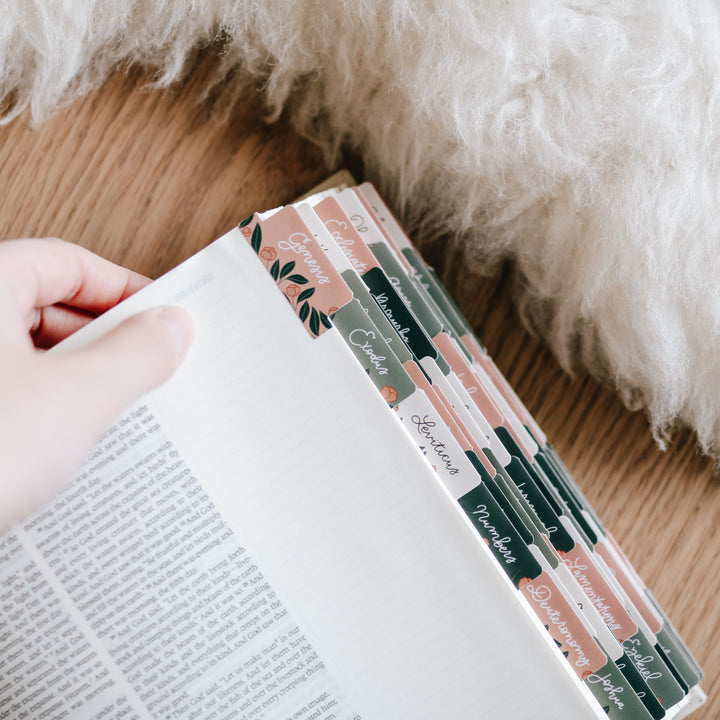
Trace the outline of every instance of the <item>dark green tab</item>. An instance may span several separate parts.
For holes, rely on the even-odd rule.
[[[498,504],[487,487],[482,483],[458,500],[461,506],[489,547],[495,557],[516,586],[524,578],[535,579],[541,572],[541,568],[529,549]]]
[[[638,697],[621,671],[613,661],[609,661],[605,666],[589,677],[584,681],[611,720],[652,720],[652,716]]]
[[[526,473],[531,477],[546,500],[556,514],[561,515],[563,510],[563,505],[559,496],[555,493],[550,492],[541,482],[535,470],[527,460],[524,454],[512,435],[505,426],[500,426],[495,429],[496,434],[511,456],[515,457],[522,465]]]
[[[406,248],[402,252],[405,257],[413,268],[419,281],[427,290],[450,324],[452,328],[459,337],[465,334],[474,335],[474,333],[444,286],[437,277],[433,269],[428,266],[414,248]]]
[[[572,538],[560,521],[559,517],[535,483],[533,479],[527,472],[524,465],[517,457],[513,455],[511,463],[505,468],[508,474],[530,507],[539,519],[542,524],[553,547],[559,552],[568,552],[574,548],[575,544]]]
[[[654,720],[659,720],[665,716],[665,710],[644,679],[625,653],[622,657],[615,662],[622,673],[635,693],[641,701]]]
[[[645,588],[645,594],[663,621],[663,631],[656,636],[659,643],[664,647],[666,656],[675,655],[680,655],[687,666],[687,670],[683,673],[683,677],[687,679],[687,684],[692,687],[703,679],[703,671],[665,612],[659,604],[650,589]]]
[[[345,270],[341,274],[346,283],[353,293],[354,297],[361,305],[380,332],[399,361],[403,363],[414,358],[407,347],[399,338],[395,330],[388,320],[386,316],[377,305],[365,284],[353,270]]]
[[[701,678],[692,666],[688,661],[672,633],[664,627],[656,634],[657,641],[656,650],[671,670],[675,678],[681,686],[686,692],[700,682]]]
[[[490,491],[497,503],[515,528],[523,540],[528,545],[533,542],[533,536],[499,485],[486,469],[474,451],[466,451],[466,455],[480,475],[483,481]]]
[[[391,350],[380,332],[370,319],[358,301],[354,299],[334,313],[332,321],[355,356],[378,390],[392,408],[415,391],[415,386],[411,378]]]
[[[428,280],[437,283],[437,278],[429,273],[421,258],[415,254],[418,259],[418,264],[422,265],[421,270],[413,264],[413,273],[410,279],[443,326],[443,331],[448,333],[456,342],[460,351],[469,363],[473,363],[473,357],[463,342],[462,338],[463,334],[471,332],[464,322],[464,318],[461,318],[462,322],[458,322],[454,316],[452,308],[448,305],[440,306],[430,290],[430,284]],[[441,293],[435,294],[442,297]]]
[[[575,495],[567,485],[564,479],[552,462],[545,456],[545,452],[541,448],[535,456],[535,460],[545,473],[565,502],[575,521],[579,524],[590,541],[590,547],[594,547],[598,540],[597,536],[586,520],[582,512],[582,506]]]
[[[564,464],[552,445],[549,442],[544,449],[546,457],[552,461],[558,471],[565,479],[567,485],[577,497],[584,510],[590,515],[600,530],[604,532],[604,527],[599,517],[589,502],[570,472]]]
[[[484,448],[483,452],[493,465],[497,472],[494,480],[513,506],[516,512],[522,519],[525,526],[532,535],[532,543],[539,549],[550,566],[554,569],[558,566],[559,562],[557,555],[552,550],[546,537],[547,531],[524,497],[509,476],[507,472],[490,448]]]
[[[437,351],[432,342],[418,321],[410,310],[405,304],[381,268],[372,268],[361,277],[368,287],[372,296],[397,333],[417,359],[425,357],[437,358]]]
[[[562,498],[554,488],[541,468],[528,462],[512,436],[505,427],[501,426],[495,430],[498,437],[512,455],[521,465],[533,484],[544,498],[554,514],[558,519],[556,524],[561,525],[559,520],[560,516],[567,517],[578,533],[590,547],[592,544],[580,525],[574,519]],[[551,540],[556,549],[561,550],[555,542],[551,535]],[[570,537],[563,526],[561,531]],[[571,539],[572,544],[570,548],[574,547],[574,540]],[[557,539],[561,539],[558,534]]]
[[[371,251],[375,256],[391,282],[395,287],[401,297],[431,338],[443,330],[442,324],[410,278],[401,264],[388,246],[383,243],[376,243],[369,246]]]
[[[644,635],[641,630],[622,644],[626,655],[629,659],[665,708],[670,708],[680,701],[685,696],[685,692],[674,676],[670,669],[653,646]]]

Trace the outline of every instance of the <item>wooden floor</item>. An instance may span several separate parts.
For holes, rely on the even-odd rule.
[[[80,244],[149,276],[159,276],[251,213],[290,201],[328,174],[316,149],[295,136],[286,124],[265,125],[257,98],[249,97],[225,123],[211,116],[206,103],[199,103],[199,87],[207,67],[201,66],[186,85],[170,93],[143,89],[147,79],[138,73],[114,77],[103,89],[55,115],[38,130],[21,121],[0,129],[0,238],[55,235]],[[693,437],[682,433],[665,454],[656,449],[643,416],[626,411],[611,391],[584,377],[572,379],[563,374],[546,349],[522,329],[513,309],[507,277],[486,280],[470,277],[460,263],[448,262],[440,243],[424,247],[494,358],[540,423],[598,511],[670,615],[706,672],[704,687],[711,700],[693,717],[702,720],[720,717],[720,601],[720,484],[711,463],[696,453]]]

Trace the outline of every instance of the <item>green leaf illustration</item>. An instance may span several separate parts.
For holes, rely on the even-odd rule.
[[[273,264],[270,269],[270,273],[274,280],[278,281],[278,277],[280,268],[279,262],[277,259]]]
[[[293,274],[286,278],[289,282],[293,282],[300,285],[308,284],[308,279],[301,275],[297,274]]]
[[[326,328],[330,329],[332,326],[332,324],[329,318],[326,314],[321,311],[319,313],[321,322]]]
[[[307,302],[304,302],[300,309],[298,314],[301,321],[305,322],[309,314],[309,306]]]
[[[244,219],[240,222],[238,228],[242,228],[250,224],[254,216],[250,215]]]
[[[309,325],[310,330],[315,336],[319,335],[319,316],[317,310],[314,308],[312,308],[310,316]]]
[[[315,291],[315,287],[310,287],[303,291],[302,291],[298,297],[298,303],[308,299],[313,295]]]
[[[259,253],[262,241],[262,232],[259,224],[257,224],[253,230],[251,240],[251,245],[253,249],[256,253]]]
[[[279,278],[282,279],[295,268],[295,261],[290,261],[284,265],[280,271]]]

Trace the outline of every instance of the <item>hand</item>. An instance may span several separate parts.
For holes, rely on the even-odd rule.
[[[0,243],[0,532],[47,501],[73,476],[95,440],[128,404],[170,377],[185,356],[193,336],[193,321],[182,308],[155,308],[131,317],[109,333],[82,349],[59,353],[43,352],[148,283],[146,278],[108,262],[76,245],[53,239],[4,241]]]

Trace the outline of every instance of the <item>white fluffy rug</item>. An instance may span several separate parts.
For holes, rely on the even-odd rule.
[[[29,108],[39,120],[58,103],[98,85],[117,65],[132,62],[158,68],[161,85],[181,77],[193,48],[223,38],[222,74],[233,69],[238,94],[248,78],[265,80],[266,101],[275,114],[287,106],[299,128],[322,142],[332,160],[342,146],[361,153],[369,177],[379,182],[411,227],[444,228],[466,245],[471,255],[484,269],[509,256],[520,276],[520,310],[568,368],[579,362],[615,384],[631,407],[646,407],[659,440],[678,420],[694,428],[705,451],[720,454],[720,9],[711,0],[526,0],[111,0],[5,0],[0,18],[0,88],[6,120]]]

